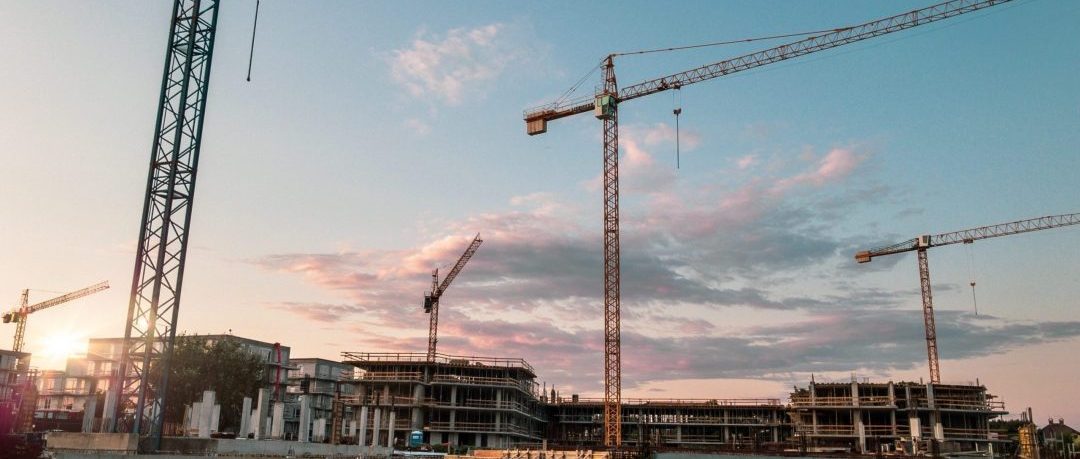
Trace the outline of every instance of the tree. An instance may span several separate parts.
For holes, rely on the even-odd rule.
[[[203,390],[216,390],[216,403],[221,404],[220,421],[220,431],[238,432],[242,415],[242,402],[244,397],[255,397],[257,390],[263,386],[265,363],[256,355],[246,350],[238,340],[232,339],[209,340],[205,337],[184,334],[176,337],[170,367],[165,410],[165,421],[171,423],[183,423],[185,406],[201,399]]]

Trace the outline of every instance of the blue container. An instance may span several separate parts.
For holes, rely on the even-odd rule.
[[[418,447],[423,444],[423,432],[419,430],[415,430],[410,433],[409,438],[409,447]]]

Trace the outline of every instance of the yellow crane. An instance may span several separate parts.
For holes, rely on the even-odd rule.
[[[109,288],[108,281],[100,283],[78,290],[32,305],[28,305],[28,290],[23,290],[20,300],[20,305],[11,311],[2,315],[2,323],[16,323],[16,328],[12,350],[21,353],[25,343],[24,339],[27,320],[30,314],[105,290]]]
[[[25,343],[25,333],[28,316],[33,313],[102,291],[110,287],[106,281],[78,290],[32,305],[28,305],[29,290],[24,289],[21,294],[19,306],[1,316],[3,323],[16,323],[16,328],[12,350],[22,354]],[[33,411],[36,404],[37,391],[34,385],[34,376],[30,368],[29,355],[27,354],[17,362],[17,375],[21,375],[22,381],[17,389],[16,402],[13,411],[16,415],[15,432],[30,432],[33,424]]]

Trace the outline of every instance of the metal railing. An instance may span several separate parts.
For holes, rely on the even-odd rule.
[[[537,436],[539,433],[534,433],[523,427],[514,424],[504,423],[499,424],[479,422],[455,422],[453,423],[447,422],[434,421],[429,423],[430,430],[452,430],[458,432],[496,432],[511,433],[529,436]]]
[[[534,368],[522,358],[507,358],[472,356],[465,356],[436,353],[434,363],[465,366],[515,368],[521,368],[535,373]],[[424,363],[428,362],[426,353],[375,353],[353,352],[342,352],[343,361],[359,363],[372,362],[395,362]]]
[[[727,407],[782,406],[780,400],[775,398],[751,398],[729,399],[655,399],[633,398],[622,398],[621,403],[623,407],[636,405],[649,407],[653,406],[660,407],[679,406],[696,407]],[[556,404],[603,404],[604,398],[588,398],[580,397],[575,400],[573,399],[560,398],[555,401]]]
[[[422,382],[423,378],[421,372],[373,372],[369,371],[358,375],[352,380],[361,381],[399,381]]]
[[[812,398],[807,395],[800,395],[790,397],[790,404],[799,407],[822,406],[864,406],[868,407],[883,406],[893,406],[893,399],[887,396],[863,396],[858,398],[858,405],[856,405],[854,399],[850,396],[816,397]]]

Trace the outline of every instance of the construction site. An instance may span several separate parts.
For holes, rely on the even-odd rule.
[[[619,113],[629,101],[670,92],[673,102],[685,87],[869,40],[890,47],[890,41],[876,37],[913,35],[907,29],[938,30],[1001,11],[1012,0],[952,0],[861,23],[802,33],[736,40],[745,44],[765,39],[787,42],[695,67],[620,86],[616,78],[616,58],[717,45],[714,43],[603,55],[596,91],[524,110],[522,116],[527,136],[547,134],[551,122],[587,113],[599,122],[603,164],[595,186],[603,196],[602,225],[594,225],[597,299],[590,314],[571,312],[576,317],[602,317],[602,345],[555,342],[558,336],[521,332],[522,316],[535,312],[515,298],[532,294],[533,287],[498,271],[500,264],[475,267],[488,275],[474,285],[506,289],[506,297],[474,302],[479,314],[504,314],[488,334],[446,321],[440,335],[440,302],[449,302],[489,247],[506,238],[506,231],[478,227],[463,235],[445,236],[438,260],[392,254],[414,264],[433,262],[429,285],[392,311],[311,301],[325,311],[309,315],[322,328],[345,321],[333,315],[348,311],[357,317],[375,317],[408,331],[350,328],[364,345],[354,346],[327,340],[319,346],[338,346],[338,357],[298,355],[312,344],[280,330],[189,335],[178,326],[203,131],[218,130],[213,121],[205,123],[220,4],[218,0],[174,0],[126,316],[102,319],[123,324],[123,336],[86,337],[85,352],[65,356],[64,369],[39,369],[28,350],[26,328],[50,327],[38,314],[110,290],[108,280],[42,300],[26,288],[2,319],[14,329],[11,349],[0,349],[0,458],[173,457],[219,455],[236,457],[474,457],[487,459],[654,459],[665,454],[895,457],[1077,457],[1069,443],[1079,436],[1054,418],[1042,434],[1029,407],[1007,406],[991,381],[985,385],[975,374],[942,379],[942,358],[994,358],[1002,348],[989,339],[986,349],[971,351],[972,334],[952,339],[980,321],[973,273],[969,285],[934,284],[930,275],[928,253],[944,246],[971,247],[976,241],[1080,225],[1080,213],[1065,213],[903,238],[880,244],[855,242],[866,249],[847,253],[853,238],[845,236],[844,270],[889,269],[902,255],[914,251],[919,300],[912,285],[898,286],[879,300],[887,306],[907,302],[921,305],[921,322],[911,315],[922,336],[905,336],[904,350],[915,342],[920,362],[881,356],[896,351],[895,343],[860,350],[858,360],[829,360],[855,351],[771,336],[775,328],[758,324],[745,340],[727,346],[810,349],[747,377],[728,368],[693,371],[702,360],[680,357],[670,378],[648,365],[665,366],[671,354],[640,354],[634,346],[649,340],[643,326],[624,334],[624,321],[654,321],[657,328],[668,328],[663,308],[624,314],[623,293],[679,289],[680,283],[629,285],[621,264],[619,157],[648,143],[633,136],[620,147]],[[336,291],[393,295],[394,269],[347,270],[348,284],[315,271],[323,265],[337,266],[316,256],[281,269]],[[243,385],[214,384],[208,374],[193,375],[197,363],[174,356],[183,342],[239,354],[249,366]],[[744,379],[795,384],[784,397],[773,386],[761,385],[761,397],[718,393],[700,380]],[[944,285],[942,293],[968,295],[976,308],[970,318],[950,310],[943,328],[935,310],[933,285]],[[642,392],[653,379],[695,386],[696,396],[623,397],[629,387]],[[780,298],[746,294],[767,311],[806,311],[826,302],[810,299],[791,309]],[[816,186],[823,180],[800,175],[781,181],[764,193],[776,197],[798,182]],[[599,355],[589,364],[596,381],[581,383],[575,354]],[[255,1],[247,79],[251,81],[260,3]],[[677,169],[681,148],[680,101],[672,111]],[[266,301],[266,315],[298,309],[296,300]],[[1030,327],[1049,343],[1069,333],[1048,327]],[[546,347],[563,350],[537,352],[548,366],[532,365],[533,355],[506,355]],[[267,287],[268,294],[293,299],[286,283]],[[999,425],[1010,415],[1020,413],[1016,432],[1006,432]],[[410,333],[427,321],[426,348]],[[366,267],[381,257],[373,252],[350,260]],[[657,373],[623,382],[623,370]],[[851,280],[845,286],[860,294],[877,291]],[[678,333],[658,347],[681,345]],[[493,257],[517,253],[495,245]],[[547,259],[547,246],[526,253]],[[170,399],[181,383],[187,399]],[[195,393],[188,381],[208,381]],[[878,333],[884,326],[869,326],[865,333]],[[477,218],[469,229],[493,220]],[[836,169],[825,161],[817,172]],[[947,337],[939,350],[939,327]],[[544,266],[540,271],[560,271],[560,266]]]

